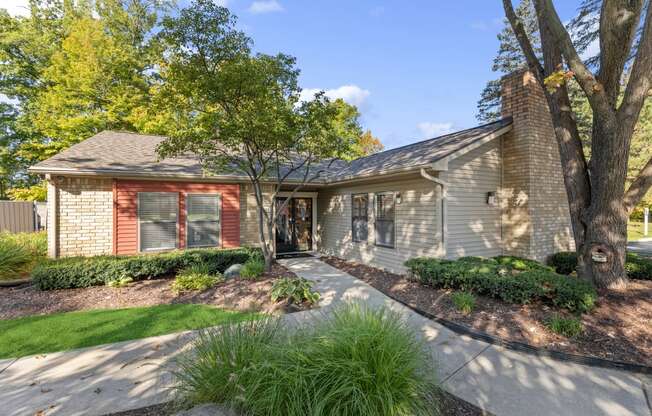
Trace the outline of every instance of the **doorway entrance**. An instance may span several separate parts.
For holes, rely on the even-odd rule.
[[[277,253],[303,252],[312,250],[313,215],[312,198],[296,197],[291,199],[283,209],[282,205],[288,199],[283,197],[277,197],[275,203],[276,212],[280,212],[276,222],[276,233],[275,237]]]

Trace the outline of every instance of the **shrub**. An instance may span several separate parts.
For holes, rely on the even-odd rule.
[[[45,232],[37,233],[0,233],[0,278],[12,279],[30,271],[32,267],[46,256],[47,252],[47,241]]]
[[[457,309],[461,311],[462,313],[467,314],[471,313],[475,306],[475,296],[468,292],[455,292],[450,296],[453,302]]]
[[[336,310],[313,326],[306,326],[291,332],[276,321],[266,320],[246,323],[217,330],[207,330],[198,338],[193,349],[182,358],[177,373],[177,390],[183,402],[190,405],[208,402],[222,403],[235,408],[243,414],[296,416],[328,414],[333,415],[391,416],[428,415],[436,414],[435,394],[437,390],[431,354],[417,336],[399,316],[384,309],[373,310],[353,304]]]
[[[263,274],[265,269],[265,264],[263,260],[258,258],[252,258],[243,264],[243,266],[240,271],[240,277],[247,279],[255,280]]]
[[[544,265],[534,260],[524,258],[515,256],[497,256],[493,259],[499,264],[507,266],[515,270],[521,271],[542,270],[552,270],[552,268]]]
[[[134,281],[131,277],[124,277],[115,280],[111,280],[107,282],[107,286],[114,288],[120,288],[125,287]]]
[[[221,273],[232,264],[244,263],[255,254],[255,250],[243,248],[237,249],[199,249],[133,256],[105,256],[68,258],[45,261],[38,265],[32,272],[32,279],[41,290],[88,287],[96,285],[103,285],[110,281],[130,277],[135,281],[149,279],[174,274],[187,267],[197,264],[208,264],[210,274]]]
[[[180,271],[172,284],[172,289],[178,293],[186,291],[203,291],[208,289],[218,283],[225,280],[221,275],[212,275],[210,266],[204,263],[198,263],[190,266]]]
[[[628,277],[632,279],[643,280],[652,280],[652,259],[646,258],[634,253],[629,252],[626,256],[626,260],[625,267]],[[549,264],[555,269],[557,273],[564,274],[570,274],[576,270],[577,264],[577,254],[574,252],[560,252],[553,255],[549,260]]]
[[[313,283],[303,278],[293,278],[285,277],[274,282],[271,292],[271,300],[274,302],[285,299],[290,303],[301,304],[305,302],[311,304],[317,303],[320,297],[319,293],[312,290]]]
[[[418,279],[422,283],[433,287],[451,289],[472,292],[499,299],[506,302],[522,304],[538,301],[542,301],[550,303],[557,307],[566,308],[572,311],[587,311],[593,308],[597,295],[594,288],[589,284],[579,279],[557,274],[544,267],[536,267],[530,266],[530,270],[514,274],[511,263],[502,264],[500,259],[491,261],[469,261],[468,258],[461,261],[455,261],[430,258],[415,258],[407,261],[405,265]]]
[[[555,315],[547,321],[546,326],[553,332],[560,335],[570,338],[576,337],[582,333],[583,329],[582,323],[579,319],[574,317],[566,318],[562,317],[558,315]]]

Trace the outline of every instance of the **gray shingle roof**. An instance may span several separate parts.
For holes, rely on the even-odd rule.
[[[104,131],[32,167],[32,172],[45,173],[70,172],[125,175],[134,176],[161,176],[206,177],[198,158],[190,156],[157,160],[156,147],[165,137],[113,131]],[[400,169],[418,168],[442,159],[510,125],[512,120],[508,118],[488,124],[389,150],[348,162],[336,161],[329,166],[326,181],[335,181],[361,176],[380,174]],[[237,173],[225,171],[220,177],[239,178],[244,176]]]

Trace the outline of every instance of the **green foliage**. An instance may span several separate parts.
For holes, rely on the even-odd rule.
[[[265,269],[265,264],[263,259],[259,258],[253,258],[244,263],[240,271],[240,277],[244,279],[249,279],[254,280],[260,277],[264,273]]]
[[[320,298],[320,294],[317,292],[312,290],[313,283],[303,278],[293,278],[285,277],[274,282],[270,295],[273,302],[286,299],[288,303],[300,304],[304,303],[312,304],[316,304]]]
[[[122,277],[117,279],[108,281],[106,284],[110,287],[115,288],[120,288],[128,286],[128,285],[134,281],[133,278],[129,277]]]
[[[98,345],[148,337],[248,320],[258,316],[257,314],[234,312],[205,305],[182,304],[120,309],[96,310],[50,314],[5,320],[0,320],[0,358],[19,357]]]
[[[40,183],[26,188],[12,188],[7,191],[7,194],[11,200],[22,201],[46,201],[47,197],[47,187],[45,181]]]
[[[555,315],[546,322],[546,326],[553,332],[560,335],[570,338],[573,338],[581,334],[583,330],[583,327],[581,322],[578,318],[574,317],[570,317],[566,318],[559,315]]]
[[[187,291],[203,291],[208,289],[220,282],[224,281],[224,278],[220,274],[214,275],[211,272],[211,268],[208,264],[202,263],[196,263],[180,271],[172,284],[172,288],[175,292],[179,293]]]
[[[515,261],[515,258],[498,257],[493,259],[481,259],[465,258],[455,261],[432,258],[412,258],[404,264],[422,283],[433,287],[467,291],[499,299],[506,302],[522,304],[540,301],[549,303],[557,307],[583,312],[591,310],[594,306],[597,295],[594,288],[589,284],[579,279],[556,274],[544,266],[531,266],[523,272],[512,266],[522,267],[526,262]]]
[[[88,287],[96,285],[103,285],[110,281],[129,277],[135,281],[155,278],[174,274],[181,270],[194,264],[207,264],[211,275],[221,273],[233,264],[246,262],[257,251],[249,249],[200,249],[168,252],[164,253],[132,256],[106,256],[67,258],[46,261],[36,266],[32,272],[32,278],[35,284],[42,290]]]
[[[627,272],[629,278],[639,280],[652,280],[652,259],[641,256],[635,253],[627,253],[626,256],[625,269]],[[576,270],[577,264],[577,252],[559,252],[550,257],[549,264],[555,269],[557,273],[564,274],[570,274]]]
[[[177,374],[177,393],[189,405],[208,402],[223,403],[236,409],[244,414],[297,416],[327,414],[337,415],[386,416],[428,415],[437,414],[435,370],[430,353],[409,326],[397,315],[384,309],[374,310],[353,304],[339,309],[314,325],[291,330],[272,320],[261,320],[204,332],[195,343],[194,348],[181,359]]]
[[[467,314],[471,313],[475,306],[475,300],[476,300],[474,295],[468,292],[455,292],[450,296],[453,302],[457,309],[461,311],[462,313]]]
[[[18,233],[14,234],[8,233],[0,233],[0,279],[6,279],[11,280],[29,272],[34,265],[43,260],[47,253],[47,235],[43,232],[37,233]]]

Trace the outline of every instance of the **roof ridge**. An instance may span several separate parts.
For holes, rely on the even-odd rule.
[[[397,150],[402,149],[432,141],[441,139],[450,136],[489,126],[495,124],[502,122],[511,121],[512,117],[508,116],[499,119],[495,121],[479,125],[469,128],[426,139],[411,143],[401,146],[364,156],[349,161],[349,164],[359,160],[376,156]]]

